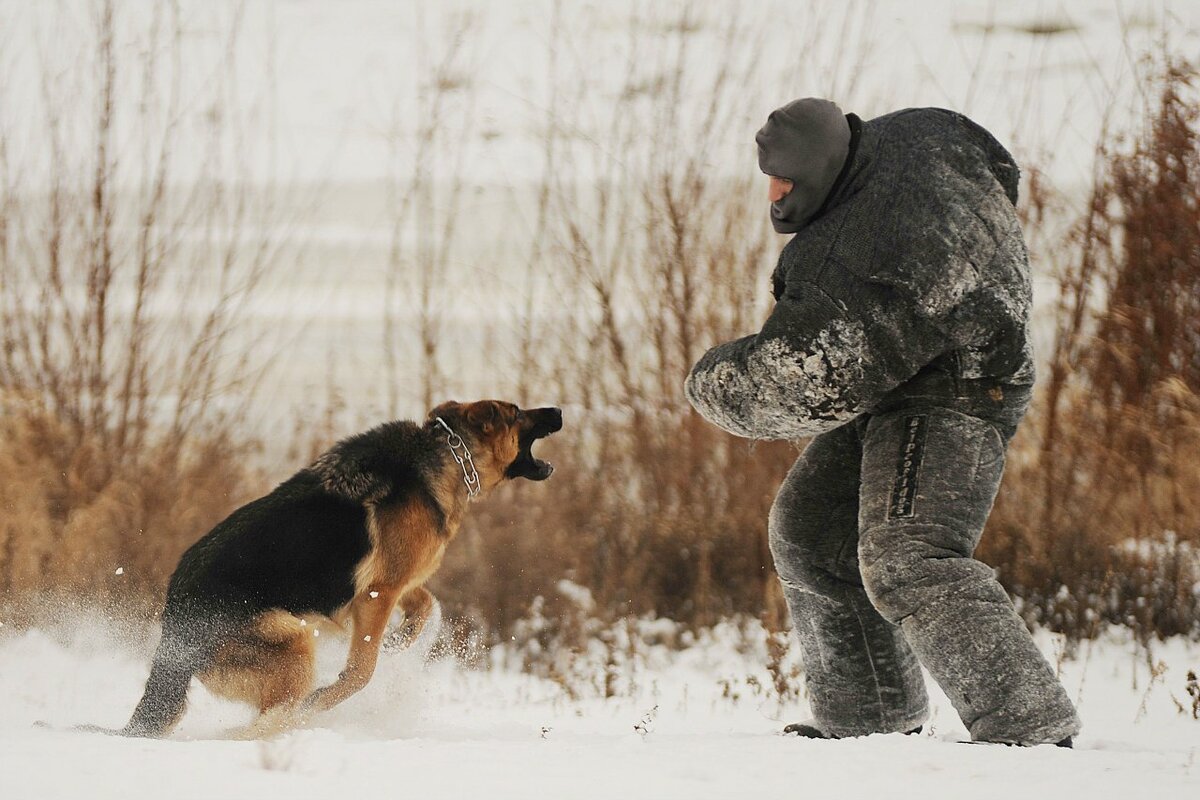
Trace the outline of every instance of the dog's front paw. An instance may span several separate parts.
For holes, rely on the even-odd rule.
[[[419,622],[406,621],[395,633],[396,645],[398,649],[405,649],[411,647],[419,638],[424,627],[424,619]]]

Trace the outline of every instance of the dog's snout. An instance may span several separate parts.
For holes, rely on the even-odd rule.
[[[529,430],[538,438],[552,434],[562,429],[563,425],[563,417],[562,410],[557,407],[542,407],[544,408],[529,409],[524,412]]]
[[[544,409],[546,417],[546,422],[548,427],[551,432],[558,432],[563,426],[563,418],[562,409],[555,407]]]

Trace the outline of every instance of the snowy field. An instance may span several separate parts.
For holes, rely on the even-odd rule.
[[[81,723],[123,725],[142,688],[151,638],[130,637],[94,621],[56,630],[36,630],[0,637],[0,795],[9,800],[41,798],[387,798],[731,798],[735,797],[940,798],[1195,798],[1200,792],[1200,721],[1192,719],[1186,673],[1200,668],[1200,645],[1179,640],[1154,644],[1149,654],[1119,633],[1081,647],[1073,659],[1061,661],[1064,682],[1080,706],[1085,728],[1072,752],[1047,746],[1031,749],[962,745],[966,733],[943,695],[932,684],[933,718],[921,736],[889,735],[833,743],[780,736],[782,726],[807,714],[802,699],[781,705],[773,694],[756,626],[721,626],[681,650],[642,644],[620,676],[618,697],[602,698],[603,674],[570,697],[561,684],[520,673],[506,647],[493,651],[490,669],[468,669],[447,659],[424,663],[418,651],[387,654],[368,690],[304,728],[271,741],[233,741],[228,734],[250,718],[250,710],[215,699],[195,684],[186,720],[168,741],[130,740],[34,727],[39,720],[61,728]],[[344,643],[325,642],[325,671],[336,672]],[[1058,663],[1062,645],[1052,636],[1039,637],[1047,656]]]

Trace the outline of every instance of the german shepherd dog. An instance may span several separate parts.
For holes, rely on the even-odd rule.
[[[424,584],[440,565],[446,546],[454,537],[470,502],[509,478],[545,480],[554,468],[531,454],[532,443],[562,428],[560,408],[523,410],[510,403],[489,400],[465,404],[450,402],[434,407],[423,425],[397,420],[343,440],[264,497],[239,508],[184,553],[168,584],[161,635],[142,698],[120,735],[158,737],[167,734],[183,714],[190,681],[195,677],[216,694],[254,704],[261,713],[247,734],[264,736],[336,705],[364,687],[372,676],[388,620],[397,603],[405,615],[400,640],[410,643],[420,634],[434,602]],[[349,623],[351,640],[346,666],[332,685],[314,689],[314,628],[306,617]]]

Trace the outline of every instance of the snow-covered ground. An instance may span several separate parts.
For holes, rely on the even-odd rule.
[[[140,69],[154,55],[160,82],[171,85],[178,57],[179,124],[170,173],[183,190],[196,178],[227,174],[265,185],[280,208],[266,219],[250,218],[251,232],[292,245],[246,308],[254,337],[261,336],[275,359],[272,398],[257,405],[249,427],[285,436],[292,423],[279,421],[278,398],[305,408],[329,398],[332,386],[355,386],[338,398],[356,425],[395,412],[379,382],[361,379],[379,369],[385,346],[403,368],[416,370],[415,337],[386,335],[383,319],[394,242],[412,251],[416,225],[397,226],[398,200],[417,167],[419,126],[427,121],[430,86],[445,86],[448,119],[438,157],[420,161],[434,176],[462,169],[464,191],[432,195],[429,205],[439,218],[461,219],[443,278],[453,291],[434,298],[445,324],[441,350],[448,392],[463,397],[498,393],[497,379],[518,349],[511,319],[523,306],[526,270],[549,129],[570,145],[556,157],[559,179],[587,183],[608,152],[610,124],[630,90],[657,97],[670,82],[678,48],[683,136],[705,124],[714,71],[727,67],[740,75],[736,118],[721,127],[704,167],[716,176],[757,175],[752,136],[771,108],[797,96],[823,94],[866,117],[909,106],[940,105],[964,111],[995,132],[1025,164],[1044,172],[1073,208],[1082,205],[1101,131],[1128,131],[1148,101],[1134,78],[1144,55],[1168,47],[1186,56],[1200,48],[1200,4],[1194,0],[838,0],[740,2],[736,0],[504,0],[264,0],[260,2],[185,0],[169,6],[144,0],[117,0],[114,48],[122,76],[114,123],[118,182],[139,186],[171,93],[164,84],[153,102],[142,104]],[[96,7],[90,0],[0,0],[0,120],[16,187],[32,192],[56,158],[43,104],[66,114],[68,160],[83,177],[92,176],[90,130],[94,115]],[[1035,262],[1038,346],[1047,354],[1054,265]],[[215,165],[209,137],[214,119],[225,120],[237,146]],[[533,316],[551,329],[560,310],[550,282],[543,280]],[[167,293],[167,313],[187,314],[192,293]],[[423,413],[415,387],[397,388],[406,413]],[[179,10],[179,39],[168,34],[177,18],[150,14],[152,8]],[[443,62],[450,72],[435,81],[432,66]],[[411,328],[407,305],[398,311],[405,332]]]
[[[1073,752],[1050,747],[1026,749],[960,744],[966,733],[944,697],[932,684],[933,718],[921,736],[889,735],[831,743],[779,736],[782,725],[806,716],[803,699],[780,704],[771,690],[764,648],[753,624],[721,626],[681,650],[645,644],[616,678],[618,697],[602,698],[603,678],[573,685],[574,700],[561,684],[516,671],[511,649],[494,651],[490,670],[469,669],[447,660],[424,663],[418,652],[388,653],[368,690],[303,729],[270,741],[234,741],[226,733],[249,719],[249,710],[213,698],[194,685],[189,713],[168,741],[129,740],[34,726],[40,720],[62,729],[81,722],[122,725],[142,689],[150,640],[92,620],[62,628],[9,633],[0,640],[0,796],[7,798],[308,798],[610,798],[856,797],[991,798],[1192,798],[1200,796],[1200,722],[1192,718],[1186,674],[1200,668],[1200,645],[1174,640],[1143,650],[1119,633],[1081,647],[1073,659],[1062,661],[1063,680],[1080,707],[1086,727]],[[335,672],[343,643],[327,641],[325,671]],[[1042,634],[1044,650],[1057,664],[1062,643]]]

